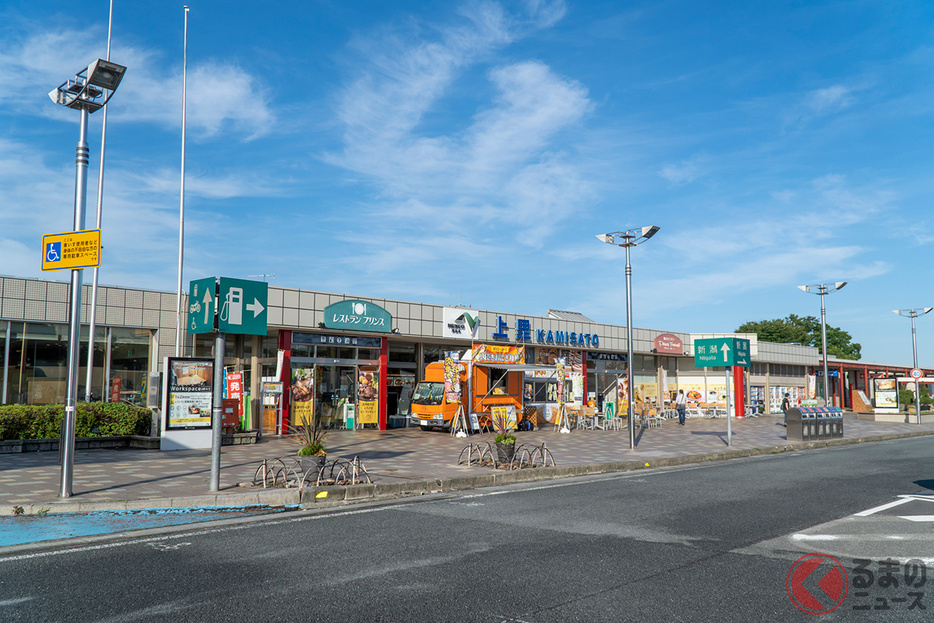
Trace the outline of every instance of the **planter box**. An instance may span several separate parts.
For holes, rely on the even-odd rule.
[[[148,449],[159,449],[159,437],[131,436],[118,436],[83,438],[75,438],[75,450],[127,448]],[[59,451],[59,439],[31,439],[29,440],[20,440],[0,441],[0,454],[30,452]]]

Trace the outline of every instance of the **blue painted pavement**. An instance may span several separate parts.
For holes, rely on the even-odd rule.
[[[299,510],[298,506],[273,507],[267,506],[240,506],[236,507],[209,507],[161,508],[115,511],[103,511],[84,513],[38,514],[0,517],[0,547],[45,541],[109,534],[170,526],[280,513]]]

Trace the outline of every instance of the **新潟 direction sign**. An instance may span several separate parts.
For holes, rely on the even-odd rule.
[[[216,281],[214,277],[190,281],[188,319],[188,334],[194,334],[209,333],[215,331],[215,315],[217,310],[216,299]]]
[[[750,363],[750,340],[741,338],[729,337],[707,338],[694,340],[695,367],[737,366],[748,367]]]
[[[263,282],[226,278],[221,277],[218,295],[218,330],[225,333],[252,335],[267,335],[267,328],[268,283]]]
[[[76,231],[43,235],[42,246],[41,271],[46,271],[70,269],[78,269],[100,266],[100,229]]]

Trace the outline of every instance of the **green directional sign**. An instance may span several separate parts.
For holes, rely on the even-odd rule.
[[[694,340],[695,367],[737,366],[746,367],[750,366],[750,340],[732,337],[722,337],[720,338],[707,338]]]
[[[264,282],[227,278],[221,277],[218,295],[218,331],[226,333],[252,335],[267,335],[267,325],[268,284]]]
[[[216,281],[214,277],[191,281],[190,285],[188,305],[188,334],[194,334],[209,333],[215,331],[216,297]]]

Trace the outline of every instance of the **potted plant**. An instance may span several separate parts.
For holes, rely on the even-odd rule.
[[[312,461],[320,466],[324,464],[326,460],[326,452],[325,439],[328,433],[321,424],[320,418],[316,413],[310,420],[307,418],[300,421],[295,425],[289,425],[289,431],[295,436],[292,438],[302,446],[297,453],[300,457],[312,457]]]
[[[503,463],[510,463],[515,453],[516,436],[512,432],[508,425],[508,418],[506,414],[502,413],[497,413],[493,418],[493,423],[497,433],[494,439],[497,448],[498,462]]]

